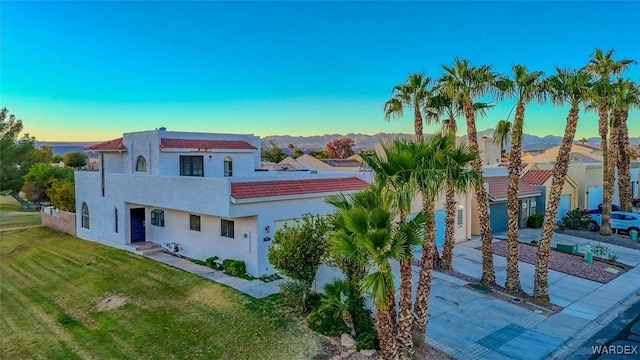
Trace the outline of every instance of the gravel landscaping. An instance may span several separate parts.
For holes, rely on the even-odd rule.
[[[605,236],[601,235],[596,231],[580,230],[576,230],[568,229],[562,230],[556,229],[557,233],[569,235],[591,240],[597,241],[610,244],[624,247],[634,249],[640,250],[640,242],[633,242],[630,236],[626,234],[613,234],[609,236]]]
[[[598,260],[594,258],[593,264],[587,264],[584,259],[583,255],[574,255],[552,250],[550,254],[549,269],[571,275],[602,283],[607,283],[621,274],[625,271],[624,267],[613,265],[611,263]],[[519,243],[518,260],[527,263],[535,265],[537,252],[538,248],[527,244]],[[508,249],[506,240],[501,240],[492,244],[494,254],[501,256],[506,257]]]

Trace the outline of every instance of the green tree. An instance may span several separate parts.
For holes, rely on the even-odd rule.
[[[0,192],[7,193],[11,193],[14,197],[18,197],[19,192],[22,187],[24,182],[23,177],[28,172],[31,165],[38,161],[38,157],[37,152],[34,147],[35,138],[29,136],[29,134],[24,134],[21,138],[19,136],[23,129],[23,125],[22,120],[18,120],[14,115],[9,115],[7,108],[1,108],[0,114]]]
[[[41,146],[41,147],[37,149],[37,150],[39,157],[40,162],[46,163],[50,163],[54,162],[54,157],[51,146]]]
[[[393,118],[403,118],[403,110],[406,106],[413,111],[414,117],[414,133],[417,141],[422,141],[424,136],[423,133],[423,118],[422,113],[427,105],[431,96],[433,96],[430,86],[431,78],[427,77],[422,73],[415,73],[409,75],[407,79],[404,83],[395,86],[392,91],[392,97],[384,105],[385,120],[389,121]]]
[[[481,283],[486,286],[495,284],[495,272],[493,263],[492,240],[488,209],[488,199],[486,190],[483,185],[482,163],[479,155],[476,126],[476,109],[474,105],[474,99],[483,97],[496,89],[496,74],[492,72],[490,66],[473,67],[468,60],[462,60],[456,57],[452,66],[442,65],[445,74],[439,79],[439,84],[445,93],[452,94],[451,98],[455,99],[461,103],[466,118],[468,141],[472,151],[478,154],[472,165],[480,180],[476,188],[476,197],[478,208],[482,246],[482,272]]]
[[[51,187],[55,180],[65,181],[73,183],[74,174],[72,170],[68,168],[62,168],[43,163],[37,163],[32,166],[24,177],[24,183],[22,190],[25,194],[28,200],[32,202],[42,202],[50,200],[47,194],[47,192]]]
[[[511,131],[512,123],[507,120],[501,120],[496,124],[496,128],[493,135],[493,142],[499,145],[500,149],[500,157],[504,156],[506,147],[510,146],[511,140]]]
[[[330,228],[326,219],[319,216],[314,216],[310,214],[306,214],[300,219],[296,220],[296,225],[291,227],[286,225],[275,233],[272,246],[268,250],[267,257],[269,261],[277,270],[290,277],[305,283],[310,287],[316,275],[317,271],[322,259],[326,252],[328,245],[329,232]]]
[[[87,161],[87,157],[83,152],[77,151],[74,151],[64,154],[62,159],[66,166],[68,166],[74,168],[80,168],[86,165]]]
[[[508,213],[507,222],[508,226],[507,233],[508,250],[507,259],[507,273],[505,287],[506,291],[515,294],[523,294],[519,274],[518,262],[520,209],[518,197],[518,187],[523,168],[521,159],[522,153],[523,131],[526,105],[533,101],[544,102],[546,93],[542,85],[543,75],[541,71],[529,72],[525,66],[515,64],[512,68],[512,78],[504,78],[500,79],[498,86],[503,93],[516,99],[516,110],[513,125],[499,125],[497,131],[502,139],[508,136],[511,142],[511,150],[509,155],[508,176],[509,180],[507,194],[507,207]]]
[[[579,117],[579,108],[588,100],[593,85],[591,76],[584,71],[563,70],[556,67],[557,73],[545,80],[543,84],[553,104],[561,106],[570,105],[564,133],[553,170],[552,184],[547,203],[540,240],[537,253],[534,282],[534,300],[542,304],[549,304],[548,279],[548,269],[551,240],[556,224],[556,218],[563,186],[570,160],[571,150]]]
[[[612,90],[611,77],[619,74],[626,70],[626,68],[635,61],[629,59],[613,60],[613,48],[604,53],[600,48],[596,48],[587,64],[584,68],[584,70],[594,76],[596,81],[590,95],[591,108],[596,110],[599,118],[598,125],[598,130],[601,140],[601,146],[603,154],[603,184],[602,217],[601,225],[599,229],[599,234],[607,236],[612,234],[612,230],[610,222],[613,193],[614,171],[616,164],[616,153],[617,149],[609,149],[608,138],[610,107],[612,100]]]
[[[268,143],[270,147],[268,149],[264,148],[261,152],[261,156],[263,159],[267,159],[272,162],[277,163],[281,161],[287,157],[286,153],[279,147],[276,141],[272,139]]]
[[[326,159],[329,157],[325,151],[323,150],[320,150],[316,151],[311,151],[308,153],[311,157],[312,156],[317,159]]]
[[[66,180],[54,179],[50,186],[46,191],[46,195],[48,196],[52,205],[58,209],[65,211],[75,212],[75,189],[74,182]]]

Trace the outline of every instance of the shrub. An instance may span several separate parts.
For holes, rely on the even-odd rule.
[[[531,228],[540,228],[542,227],[544,215],[542,214],[537,214],[529,217],[527,221],[527,226]]]
[[[311,291],[308,285],[300,281],[292,280],[280,284],[280,290],[283,300],[291,307],[295,310],[302,313],[307,313],[310,311],[312,299]]]
[[[356,350],[369,349],[376,349],[378,346],[378,340],[376,327],[369,310],[365,309],[363,305],[353,302],[350,303],[349,311],[352,317],[356,334]]]
[[[539,244],[539,240],[537,239],[532,239],[530,242],[530,243],[532,246],[536,246],[536,248]]]
[[[574,209],[569,211],[562,217],[561,222],[566,228],[571,229],[586,229],[588,225],[591,221],[590,215],[578,209]]]
[[[312,312],[307,321],[309,328],[317,332],[327,336],[337,335],[344,332],[348,331],[349,329],[344,322],[340,315],[333,311],[327,311],[319,308]]]
[[[206,266],[216,269],[217,269],[218,265],[215,261],[219,259],[217,256],[213,256],[206,259],[205,262]]]
[[[302,219],[296,221],[296,225],[292,227],[286,226],[275,233],[273,241],[273,245],[269,249],[267,255],[269,262],[280,272],[294,279],[304,282],[310,286],[315,276],[321,260],[327,249],[329,227],[325,219],[321,217],[304,214]]]
[[[246,266],[244,261],[229,259],[223,259],[223,269],[224,273],[229,275],[238,277],[244,275],[246,272]]]

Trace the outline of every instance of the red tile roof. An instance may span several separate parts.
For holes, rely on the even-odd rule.
[[[543,185],[552,175],[552,170],[530,170],[522,176],[521,180],[526,183],[532,185]]]
[[[123,137],[89,146],[84,148],[84,150],[91,151],[125,151],[127,150],[123,143]]]
[[[488,194],[489,200],[494,201],[499,201],[507,199],[508,182],[509,184],[508,176],[500,176],[496,177],[487,177],[483,179],[489,185]],[[541,191],[534,187],[524,182],[520,181],[518,191],[518,197],[531,196],[536,196],[541,194]]]
[[[169,148],[202,149],[256,149],[255,147],[245,141],[229,140],[200,140],[178,139],[170,139],[162,138],[160,146],[161,149]]]
[[[368,182],[356,177],[351,177],[347,178],[331,178],[304,180],[269,181],[249,182],[239,182],[231,184],[231,196],[236,199],[243,199],[281,196],[336,192],[361,190],[369,187]]]

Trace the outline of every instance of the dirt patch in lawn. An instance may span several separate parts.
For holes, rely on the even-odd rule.
[[[550,253],[549,269],[578,277],[583,278],[601,283],[607,283],[626,271],[625,267],[621,264],[602,261],[594,258],[593,264],[588,264],[584,259],[584,255],[575,255],[552,250]],[[518,260],[527,263],[535,265],[538,248],[531,245],[519,243]],[[500,256],[506,257],[508,252],[507,241],[502,240],[497,242],[492,243],[493,253]]]
[[[582,238],[601,242],[623,247],[640,250],[640,242],[633,242],[630,236],[626,234],[618,233],[607,236],[600,235],[597,231],[579,230],[566,229],[564,230],[556,229],[555,231],[561,234],[565,234]]]
[[[115,294],[106,297],[98,301],[97,302],[97,311],[109,311],[114,310],[121,307],[125,305],[128,299],[123,295],[119,294]]]

